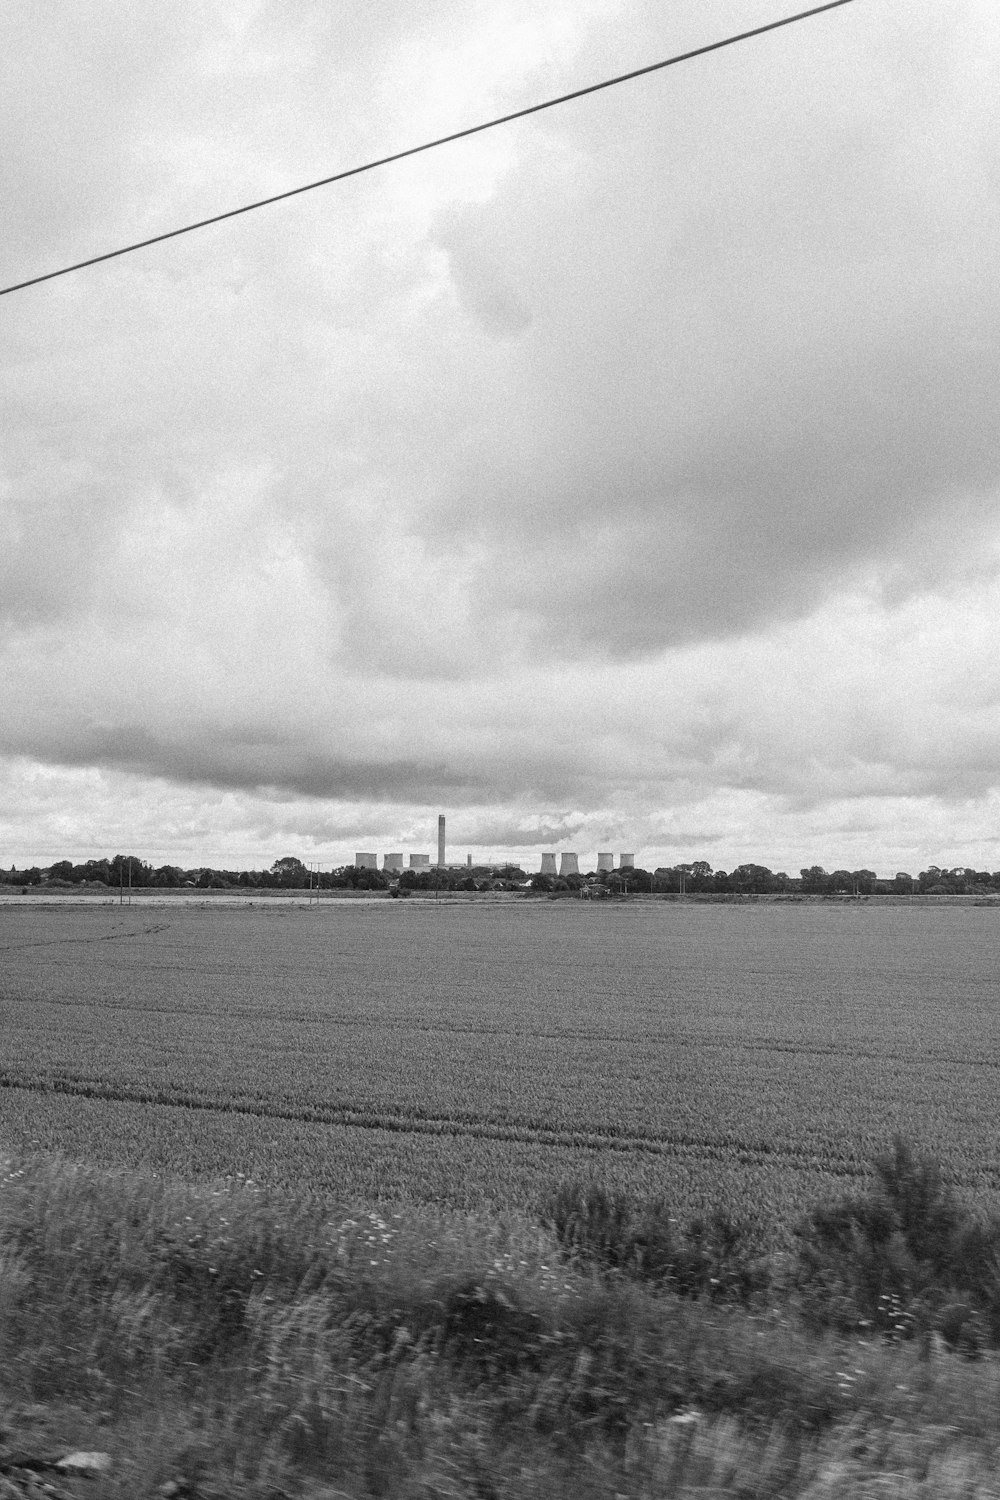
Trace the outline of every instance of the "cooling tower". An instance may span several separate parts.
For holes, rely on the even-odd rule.
[[[577,853],[573,852],[563,852],[560,857],[560,863],[559,874],[564,877],[570,875],[575,875],[579,874],[579,862]]]
[[[597,871],[612,871],[614,867],[614,860],[612,852],[598,852],[597,857]]]
[[[552,853],[542,853],[541,860],[541,868],[540,873],[544,875],[556,875],[556,856],[554,852]]]
[[[402,852],[395,852],[393,853],[385,853],[383,861],[383,869],[387,871],[401,871],[403,868],[404,858]]]
[[[373,852],[357,852],[355,856],[355,867],[361,869],[377,869],[377,853]]]
[[[410,854],[409,859],[409,867],[412,869],[429,869],[430,865],[430,856],[427,854]]]
[[[445,868],[445,831],[446,821],[444,815],[439,815],[438,820],[438,850],[437,861],[438,867]]]
[[[634,853],[621,853],[620,858],[620,869],[633,869],[635,866],[635,857]]]

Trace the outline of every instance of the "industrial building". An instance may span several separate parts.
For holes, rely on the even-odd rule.
[[[566,851],[558,855],[558,872],[557,868],[557,854],[553,852],[542,853],[540,874],[561,877],[580,874],[579,857],[576,852]],[[596,872],[612,873],[615,867],[613,851],[602,851],[597,854]],[[622,852],[619,857],[621,870],[635,869],[635,854],[631,852]]]
[[[428,871],[432,868],[445,869],[474,868],[472,854],[468,854],[465,860],[452,864],[448,864],[446,844],[446,819],[444,814],[439,814],[437,822],[437,848],[435,861],[429,854],[410,854],[407,861],[410,871]],[[546,851],[541,854],[540,873],[551,877],[579,876],[580,872],[579,855],[574,851]],[[383,871],[397,875],[404,869],[404,853],[393,852],[382,855]],[[612,851],[598,851],[596,858],[597,873],[611,873],[615,868],[615,857]],[[355,867],[365,869],[378,869],[378,856],[375,852],[363,851],[355,854]],[[635,852],[623,852],[618,856],[620,871],[635,869]],[[481,862],[484,868],[502,868],[494,861]]]

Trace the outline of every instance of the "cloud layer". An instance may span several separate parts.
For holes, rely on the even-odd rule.
[[[8,793],[0,840],[15,860],[130,846],[153,857],[268,862],[282,852],[341,859],[365,844],[429,846],[431,813],[447,808],[454,837],[478,852],[532,857],[539,846],[635,847],[647,857],[877,864],[992,863],[999,715],[1000,461],[993,408],[1000,367],[1000,163],[994,119],[1000,19],[986,0],[918,1],[903,16],[859,1],[834,13],[485,136],[0,301],[5,334],[0,372],[0,748]],[[635,0],[421,7],[180,5],[171,16],[121,19],[96,0],[67,18],[20,12],[0,68],[6,219],[0,278],[6,282],[772,18],[761,0],[663,8]]]

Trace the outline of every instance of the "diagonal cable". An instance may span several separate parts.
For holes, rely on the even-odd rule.
[[[313,181],[73,263],[1,288],[0,297],[198,230],[436,148],[480,133],[736,44],[847,4],[853,0],[829,0],[823,4],[581,88],[341,171]]]

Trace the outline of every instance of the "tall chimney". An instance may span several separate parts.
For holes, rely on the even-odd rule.
[[[443,814],[438,816],[438,857],[437,861],[439,868],[444,868],[445,864],[445,817]]]

